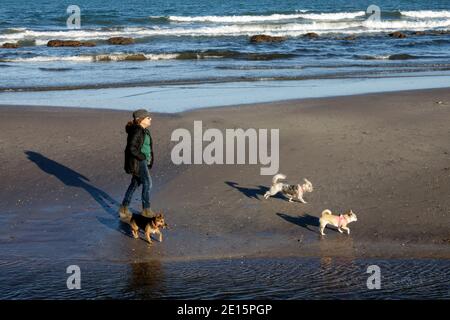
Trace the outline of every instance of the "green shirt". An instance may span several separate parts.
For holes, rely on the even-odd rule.
[[[143,145],[142,146],[140,151],[144,154],[148,163],[150,163],[151,157],[151,147],[150,149],[151,139],[150,134],[146,131]]]

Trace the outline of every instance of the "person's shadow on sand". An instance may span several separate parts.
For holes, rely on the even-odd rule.
[[[268,187],[264,186],[261,185],[255,188],[241,187],[238,183],[230,181],[226,181],[225,184],[236,189],[249,198],[253,198],[259,200],[260,200],[258,196],[260,195],[263,196],[269,189]],[[285,199],[282,195],[278,194],[274,196],[272,198]]]
[[[50,175],[54,176],[67,186],[80,188],[88,192],[93,199],[109,214],[114,218],[96,217],[99,222],[105,226],[113,230],[118,231],[123,234],[131,237],[130,229],[128,225],[121,222],[118,218],[118,207],[120,204],[104,191],[96,187],[89,183],[90,181],[88,178],[64,165],[52,160],[37,152],[31,151],[24,151],[30,161],[34,163],[43,171]],[[132,210],[133,213],[137,213]]]
[[[88,192],[93,199],[108,213],[116,217],[117,217],[117,208],[119,204],[110,196],[105,192],[89,183],[89,179],[81,174],[53,160],[52,160],[37,152],[31,151],[24,151],[30,161],[34,163],[43,171],[50,175],[54,176],[67,186],[80,188]]]
[[[297,225],[307,229],[312,232],[317,233],[318,229],[312,229],[309,227],[316,227],[318,228],[320,226],[319,219],[318,217],[309,215],[310,214],[305,214],[302,216],[298,216],[296,217],[281,213],[277,213],[278,216],[289,222]]]

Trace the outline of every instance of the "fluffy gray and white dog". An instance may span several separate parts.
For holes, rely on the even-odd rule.
[[[278,173],[280,174],[275,175],[272,180],[272,184],[270,190],[265,193],[264,198],[267,199],[271,196],[273,196],[280,192],[289,199],[289,202],[293,202],[293,199],[297,198],[301,203],[307,203],[303,198],[304,192],[313,192],[313,187],[311,182],[304,178],[305,183],[302,185],[298,184],[294,185],[290,185],[279,181],[287,178],[284,174]]]

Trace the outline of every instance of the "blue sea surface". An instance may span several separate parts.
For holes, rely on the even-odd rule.
[[[135,87],[158,88],[169,86],[195,86],[234,83],[254,83],[253,87],[262,83],[292,81],[298,84],[307,81],[376,77],[383,78],[395,75],[431,75],[448,77],[450,69],[450,2],[443,0],[418,1],[396,0],[381,0],[375,2],[379,9],[379,18],[370,7],[375,1],[353,1],[257,0],[245,1],[237,0],[219,1],[209,0],[187,1],[179,0],[157,1],[152,0],[108,1],[93,0],[65,1],[37,0],[32,2],[20,0],[3,0],[0,5],[0,46],[5,43],[19,43],[19,49],[0,49],[0,104],[9,103],[17,97],[8,93],[36,91],[41,92],[40,99],[45,99],[46,92],[81,89],[131,88]],[[65,40],[94,41],[96,47],[47,47],[47,42],[54,39]],[[69,16],[67,7],[76,4],[80,9],[81,29],[68,29],[66,22]],[[249,41],[249,37],[260,34],[287,37],[283,42],[254,44]],[[108,44],[107,39],[117,36],[134,38],[135,44],[121,46]],[[408,37],[401,39],[388,36],[393,31],[403,31]],[[34,96],[30,94],[30,101],[20,99],[20,103],[36,103]],[[304,37],[311,32],[318,34],[318,38]],[[350,35],[354,40],[345,40]],[[249,102],[245,99],[237,102]]]

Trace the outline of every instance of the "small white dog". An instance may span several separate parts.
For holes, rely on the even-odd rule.
[[[313,192],[313,187],[311,182],[304,178],[305,183],[302,185],[298,184],[296,185],[292,185],[286,184],[282,182],[279,182],[279,180],[286,179],[285,175],[280,173],[274,176],[272,180],[272,185],[269,191],[265,192],[264,198],[267,199],[271,196],[273,196],[280,192],[288,198],[290,203],[294,201],[292,201],[295,197],[301,202],[305,204],[307,203],[303,198],[304,192]]]
[[[321,217],[319,220],[320,224],[320,234],[325,236],[324,230],[328,223],[336,227],[340,233],[343,233],[342,229],[348,232],[346,233],[350,235],[350,230],[347,225],[352,222],[357,221],[357,217],[355,213],[351,210],[345,213],[338,216],[332,214],[330,210],[327,209],[322,212]]]

